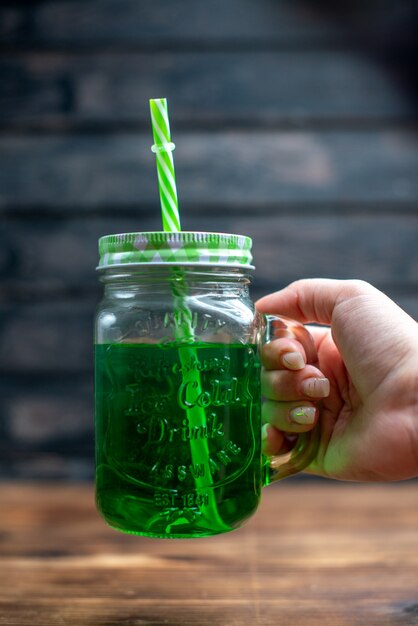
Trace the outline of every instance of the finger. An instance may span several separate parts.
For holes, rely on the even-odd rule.
[[[318,418],[318,409],[311,403],[303,401],[287,402],[278,402],[267,400],[262,405],[262,421],[271,425],[284,432],[298,433],[310,431],[314,426]]]
[[[261,358],[264,368],[268,370],[288,369],[293,370],[298,370],[303,369],[306,363],[306,354],[303,345],[299,342],[293,339],[287,338],[276,339],[264,345],[261,352]]]
[[[306,328],[312,337],[314,341],[315,345],[317,349],[328,336],[331,335],[331,327],[327,326],[322,325],[322,326],[307,325]]]
[[[373,289],[373,287],[362,281],[351,280],[347,281],[328,279],[304,279],[295,282],[283,289],[260,299],[256,302],[257,309],[261,312],[269,314],[283,314],[303,323],[314,322],[325,324],[331,324],[332,314],[335,307],[342,299],[346,299]]]
[[[264,424],[262,434],[262,453],[268,456],[287,453],[294,447],[295,441],[299,434],[284,433],[273,426],[269,424]]]
[[[292,401],[300,399],[322,399],[329,396],[330,390],[330,383],[320,370],[313,366],[307,365],[304,369],[299,371],[277,370],[262,370],[261,375],[261,389],[262,395],[269,399],[279,401]]]
[[[265,455],[270,456],[274,454],[278,454],[282,449],[284,445],[285,438],[283,433],[274,427],[268,424],[264,424],[262,431],[262,451]]]
[[[303,346],[306,357],[305,362],[314,363],[317,361],[317,353],[314,341],[311,335],[304,325],[299,322],[294,320],[283,315],[278,316],[268,316],[269,335],[275,339],[284,338],[290,338],[299,342]]]

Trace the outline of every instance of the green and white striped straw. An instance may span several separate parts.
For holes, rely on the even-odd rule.
[[[167,101],[164,97],[160,99],[150,99],[150,106],[154,143],[151,149],[155,153],[157,165],[160,198],[162,214],[163,230],[170,232],[176,232],[181,230],[175,175],[174,164],[172,152],[176,146],[171,141],[170,128],[168,114]]]
[[[173,157],[172,152],[175,147],[171,140],[167,103],[167,99],[150,99],[150,105],[154,144],[151,149],[155,153],[156,157],[162,215],[163,230],[167,232],[177,232],[181,230]],[[175,267],[171,269],[171,287],[174,300],[174,308],[182,314],[183,323],[176,330],[176,338],[181,344],[178,349],[179,358],[182,365],[187,371],[187,364],[198,359],[193,345],[194,341],[194,332],[192,324],[192,314],[186,302],[188,291],[186,281],[182,270]],[[220,528],[229,529],[220,518],[214,493],[211,488],[213,482],[210,476],[205,478],[195,477],[195,485],[197,490],[208,489],[209,502],[204,515],[209,517],[208,523],[213,522]],[[204,463],[208,464],[210,456],[208,441],[203,440],[190,440],[191,455],[193,464]],[[206,412],[202,407],[196,406],[187,410],[187,416],[191,427],[206,427]],[[192,373],[183,375],[183,383],[192,380],[197,390],[201,390],[201,383],[199,371],[190,371]]]
[[[155,153],[157,166],[162,217],[163,230],[167,232],[177,232],[181,230],[173,157],[172,152],[176,146],[171,141],[171,137],[167,103],[167,98],[150,99],[150,107],[154,144],[151,149]],[[175,300],[176,309],[182,311],[184,323],[180,330],[182,335],[181,339],[193,341],[193,332],[190,325],[192,319],[191,312],[185,304],[184,298],[187,294],[187,286],[182,273],[178,270],[172,269],[172,289]]]

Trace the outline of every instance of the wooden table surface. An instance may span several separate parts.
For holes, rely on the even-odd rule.
[[[387,486],[289,481],[266,489],[260,509],[245,527],[232,533],[207,539],[185,540],[155,540],[122,534],[108,528],[94,510],[93,489],[90,485],[0,484],[0,624],[10,626],[74,626],[127,626],[160,625],[239,626],[243,625],[294,626],[410,626],[418,624],[418,487],[416,482]]]

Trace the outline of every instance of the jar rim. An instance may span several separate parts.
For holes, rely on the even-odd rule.
[[[131,269],[138,269],[143,267],[168,268],[173,267],[186,268],[191,267],[189,268],[212,269],[218,268],[221,269],[230,269],[255,270],[255,265],[245,264],[234,265],[230,263],[209,263],[195,262],[185,263],[157,262],[139,262],[137,263],[123,263],[107,265],[98,265],[95,269],[99,272],[105,272],[113,269],[117,270],[124,269],[128,270]]]
[[[96,269],[100,270],[109,267],[148,265],[188,266],[201,265],[224,267],[240,267],[253,270],[251,250],[252,242],[250,237],[235,234],[194,231],[167,232],[163,231],[147,231],[115,234],[103,236],[99,240],[99,251],[100,257],[99,264]]]

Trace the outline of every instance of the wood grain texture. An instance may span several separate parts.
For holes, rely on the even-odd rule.
[[[413,99],[405,98],[393,76],[383,72],[373,59],[360,52],[336,51],[301,51],[255,52],[124,53],[116,52],[84,55],[41,53],[7,56],[0,59],[0,76],[2,84],[0,112],[5,127],[35,124],[37,128],[50,128],[67,123],[91,125],[110,123],[114,126],[130,123],[139,124],[148,129],[149,121],[148,99],[161,92],[169,98],[172,128],[181,128],[234,125],[263,126],[343,123],[347,125],[360,122],[364,125],[376,123],[413,120],[416,114]]]
[[[183,226],[189,229],[220,230],[252,234],[257,268],[252,291],[254,299],[301,276],[361,277],[378,285],[418,319],[418,220],[418,144],[415,91],[416,1],[405,0],[333,2],[304,0],[55,0],[4,0],[0,7],[0,213],[4,218],[0,232],[0,476],[73,478],[91,476],[92,320],[100,289],[94,272],[98,235],[114,232],[159,228],[158,198],[147,99],[163,94],[169,98]],[[107,613],[96,605],[95,623],[114,625],[114,617],[125,624],[172,623],[169,607],[156,616],[147,607],[145,618],[128,609]],[[66,623],[58,599],[52,607],[41,595],[36,614],[47,623]],[[191,623],[215,623],[216,607],[197,595]],[[32,613],[29,604],[11,605],[8,616],[17,626]],[[232,605],[219,599],[226,624],[240,623]],[[315,622],[332,626],[340,625],[337,612]],[[77,605],[80,625],[86,623],[85,606]],[[376,626],[392,615],[386,612],[369,623]]]
[[[12,306],[3,311],[2,337],[3,341],[0,350],[4,374],[20,372],[36,374],[50,372],[61,373],[90,372],[93,364],[93,335],[94,303],[93,299],[68,298],[54,303],[49,299],[44,302],[36,302],[32,305]]]
[[[27,454],[31,448],[41,452],[65,454],[69,457],[83,456],[87,449],[92,462],[94,415],[93,372],[83,375],[78,373],[62,377],[56,372],[44,377],[34,375],[27,380],[21,380],[19,385],[17,379],[0,382],[1,396],[0,407],[5,426],[1,446],[7,438],[14,441],[14,450],[7,450],[7,446],[1,450],[0,455],[4,459],[5,455],[9,459]]]
[[[391,289],[395,284],[400,289],[418,287],[418,214],[383,215],[351,215],[348,209],[340,215],[321,215],[312,210],[306,215],[281,214],[279,206],[270,212],[256,211],[254,215],[240,215],[239,210],[231,211],[222,204],[209,216],[197,207],[184,212],[182,219],[185,230],[205,231],[208,223],[213,225],[212,229],[221,232],[243,233],[253,238],[253,254],[256,267],[253,283],[255,289],[275,290],[280,286],[302,277],[327,277],[330,273],[337,278],[361,278],[385,289]],[[12,219],[0,232],[0,275],[3,279],[3,287],[15,290],[64,290],[91,289],[98,295],[98,276],[95,268],[98,263],[97,239],[102,235],[119,232],[132,232],[139,228],[144,231],[158,229],[160,224],[157,204],[153,215],[149,210],[130,217],[88,217],[76,219]]]
[[[355,201],[383,202],[416,201],[418,197],[418,156],[416,136],[408,132],[384,131],[378,132],[304,132],[300,131],[216,132],[175,133],[173,128],[173,140],[177,142],[176,165],[180,201],[186,212],[193,204],[229,204],[241,207],[295,201],[301,203]],[[27,207],[40,206],[56,210],[77,207],[87,209],[129,207],[158,202],[155,178],[155,166],[150,149],[151,141],[149,133],[121,133],[113,135],[60,135],[52,137],[0,137],[0,207]]]
[[[85,2],[73,1],[49,1],[31,3],[19,3],[6,1],[0,15],[2,42],[24,46],[72,45],[89,48],[99,45],[152,47],[156,46],[214,44],[218,45],[240,43],[262,44],[327,43],[341,41],[341,29],[327,25],[315,11],[299,0],[263,0],[255,5],[251,0],[187,0],[156,0],[152,2],[133,0],[113,0]]]
[[[186,625],[213,626],[365,626],[415,626],[418,609],[418,503],[415,483],[392,486],[363,486],[288,482],[266,490],[259,510],[243,530],[209,539],[172,541],[147,539],[120,534],[107,528],[94,509],[92,487],[84,486],[3,484],[0,488],[2,515],[0,519],[0,621],[5,626],[54,626],[58,624],[92,626]]]

